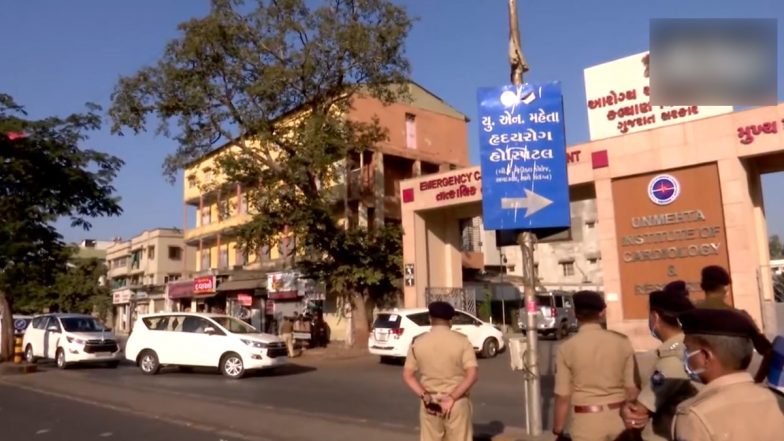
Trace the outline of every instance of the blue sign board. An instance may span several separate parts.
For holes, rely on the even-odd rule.
[[[569,228],[571,224],[570,207],[562,94],[559,81],[539,84],[510,85],[497,88],[482,88],[478,90],[480,146],[484,227],[489,230],[527,230]]]

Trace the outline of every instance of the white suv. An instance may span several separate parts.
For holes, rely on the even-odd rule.
[[[274,368],[287,364],[287,349],[284,342],[275,335],[260,333],[253,327],[238,319],[227,315],[190,313],[160,313],[144,315],[138,318],[126,345],[126,358],[139,366],[143,373],[154,376],[163,365],[207,367],[217,367],[225,376],[237,379],[242,377],[249,370]]]
[[[110,330],[93,317],[89,315],[79,314],[48,314],[34,317],[28,326],[24,335],[23,344],[26,360],[31,363],[40,358],[47,359],[54,359],[59,368],[64,369],[75,363],[106,363],[109,367],[116,368],[120,360],[122,352],[117,340]]]
[[[417,309],[397,309],[390,311],[384,311],[377,314],[369,339],[369,350],[371,354],[381,356],[382,360],[393,359],[398,359],[406,357],[410,346],[414,338],[430,330],[429,312],[425,307]],[[480,355],[486,358],[493,358],[506,347],[502,332],[497,328],[465,312],[457,310],[452,321],[452,330],[459,332],[466,335],[474,348]]]

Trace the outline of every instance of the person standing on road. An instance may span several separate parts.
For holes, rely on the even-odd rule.
[[[421,399],[420,412],[420,441],[473,441],[472,408],[468,392],[478,379],[478,366],[475,351],[467,337],[457,332],[451,330],[451,321],[455,313],[454,308],[447,302],[433,302],[428,307],[432,330],[417,337],[410,347],[403,371],[403,377],[406,384]]]
[[[280,332],[281,338],[286,344],[289,357],[295,357],[294,346],[293,344],[294,340],[293,334],[294,330],[294,326],[293,322],[290,317],[284,316]]]
[[[649,328],[652,335],[663,343],[659,347],[651,351],[655,360],[653,370],[648,377],[643,379],[640,394],[636,401],[627,402],[621,412],[627,429],[641,430],[641,438],[645,441],[661,441],[670,439],[672,423],[677,406],[683,401],[696,395],[697,389],[683,368],[684,338],[678,319],[679,314],[694,309],[694,305],[682,291],[654,291],[649,296]]]
[[[679,318],[685,337],[684,367],[691,378],[705,384],[696,396],[679,404],[671,432],[673,439],[681,441],[779,441],[784,439],[784,399],[763,385],[755,384],[753,378],[746,370],[752,359],[752,340],[757,332],[753,323],[741,313],[735,310],[717,309],[695,309],[682,314]]]
[[[635,399],[638,391],[636,387],[634,350],[628,338],[623,334],[603,329],[602,324],[605,320],[606,303],[600,294],[590,291],[579,291],[573,298],[576,316],[580,324],[577,334],[564,341],[558,348],[556,355],[555,390],[555,400],[553,424],[553,433],[560,438],[563,434],[570,408],[573,412],[570,434],[573,441],[613,441],[625,431],[624,424],[619,412],[625,401]]]

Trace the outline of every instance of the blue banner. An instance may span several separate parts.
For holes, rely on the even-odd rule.
[[[485,230],[525,230],[567,228],[571,225],[562,93],[559,81],[540,84],[509,85],[498,88],[482,88],[478,90],[480,147],[483,203],[483,219]]]

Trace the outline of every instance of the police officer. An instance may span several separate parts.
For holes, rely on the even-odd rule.
[[[694,309],[694,306],[682,290],[675,290],[670,292],[656,291],[649,294],[649,328],[652,335],[663,343],[659,347],[652,351],[656,360],[651,375],[643,380],[640,394],[637,400],[626,404],[621,412],[628,429],[642,429],[641,438],[645,441],[657,441],[670,439],[672,421],[678,404],[696,394],[697,390],[690,380],[683,367],[682,359],[685,347],[683,343],[684,337],[677,318],[681,313]]]
[[[601,295],[591,291],[580,291],[573,296],[575,310],[580,326],[577,334],[566,340],[559,346],[556,354],[555,399],[553,426],[553,433],[560,437],[563,433],[569,411],[573,412],[569,436],[575,441],[612,441],[624,431],[624,424],[618,412],[626,400],[636,398],[637,390],[634,379],[634,350],[628,338],[621,334],[603,329],[606,305]]]
[[[717,440],[748,441],[781,441],[784,437],[784,402],[765,386],[757,384],[746,370],[752,358],[752,339],[756,333],[753,323],[739,311],[722,309],[695,309],[682,314],[679,318],[685,337],[684,367],[690,377],[706,384],[696,396],[681,403],[678,407],[673,427],[673,439],[680,441],[713,441]]]
[[[420,413],[421,441],[473,441],[472,408],[468,393],[478,378],[476,354],[469,340],[462,334],[451,330],[451,320],[455,313],[454,307],[445,302],[433,302],[428,307],[431,325],[431,331],[416,338],[410,347],[403,371],[404,380],[409,387],[421,400]]]
[[[697,304],[697,307],[702,308],[725,309],[730,309],[733,307],[726,303],[726,296],[728,292],[728,288],[731,284],[731,279],[729,274],[723,267],[716,265],[711,265],[703,268],[701,272],[701,281],[700,285],[705,293],[705,299]]]

